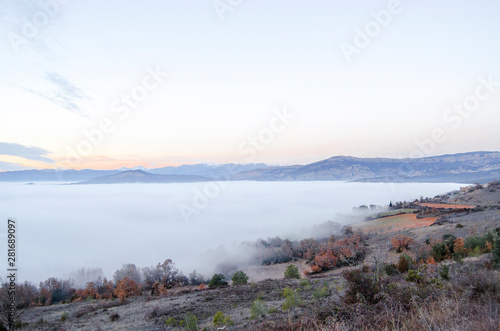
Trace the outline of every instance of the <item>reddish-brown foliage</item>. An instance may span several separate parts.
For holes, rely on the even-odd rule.
[[[358,234],[354,234],[346,238],[335,240],[332,238],[327,242],[319,246],[319,253],[315,256],[311,265],[311,273],[316,273],[332,269],[342,265],[354,263],[359,256],[364,254],[364,248],[361,242],[361,238]]]
[[[410,249],[410,245],[414,243],[413,239],[411,237],[402,235],[395,235],[391,240],[392,247],[396,250],[397,253],[402,253],[400,252],[408,250]]]
[[[168,291],[167,290],[166,285],[157,281],[153,284],[151,294],[153,295],[166,296]]]
[[[115,289],[113,285],[112,281],[108,281],[105,277],[104,279],[98,278],[97,280],[87,283],[85,289],[80,289],[76,291],[74,301],[84,300],[89,298],[92,299],[109,299],[115,297],[114,295]]]
[[[115,294],[120,300],[124,300],[125,298],[133,296],[137,296],[141,294],[140,284],[129,278],[129,277],[126,276],[119,281],[118,280],[117,286],[115,292]]]
[[[463,257],[467,255],[467,250],[465,247],[465,243],[463,238],[456,238],[453,245],[453,250],[455,254],[458,254]]]
[[[310,239],[305,239],[299,242],[299,257],[301,257],[309,261],[313,260],[316,254],[318,253],[319,249],[319,245],[318,241],[312,238],[308,238]]]

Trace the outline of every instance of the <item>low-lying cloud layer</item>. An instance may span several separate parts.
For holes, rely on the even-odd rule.
[[[195,269],[208,276],[213,272],[216,264],[228,259],[245,260],[245,252],[237,249],[241,242],[276,236],[292,239],[304,238],[304,230],[334,218],[337,213],[349,214],[353,206],[370,203],[385,205],[391,200],[412,200],[420,196],[432,196],[458,188],[459,184],[377,184],[330,182],[232,182],[216,198],[211,200],[210,205],[188,223],[181,216],[178,205],[191,200],[195,189],[202,189],[203,183],[177,184],[60,185],[50,184],[25,185],[18,183],[0,183],[0,218],[6,222],[8,217],[17,219],[19,278],[36,282],[51,277],[71,277],[80,268],[100,268],[108,278],[125,263],[133,263],[140,267],[152,266],[169,258],[186,274]],[[0,238],[5,243],[5,229]],[[7,269],[3,260],[2,269]]]

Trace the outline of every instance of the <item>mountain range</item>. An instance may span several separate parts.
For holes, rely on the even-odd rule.
[[[207,177],[204,179],[215,179],[226,178],[238,172],[264,168],[268,166],[262,163],[254,164],[231,164],[213,165],[204,164],[184,165],[176,167],[168,167],[149,169],[143,167],[127,168],[123,168],[112,170],[94,170],[90,169],[78,170],[56,170],[52,169],[34,170],[10,171],[0,172],[0,182],[21,182],[25,181],[32,182],[41,182],[45,181],[56,182],[77,182],[88,181],[97,177],[117,175],[122,172],[138,170],[157,175],[183,175]]]
[[[312,180],[335,181],[384,182],[457,182],[461,183],[486,182],[500,178],[500,152],[471,152],[465,153],[419,158],[406,158],[402,159],[388,158],[359,158],[347,156],[337,156],[321,161],[302,166],[270,167],[248,171],[236,174],[232,179],[239,180],[284,181],[303,181]]]
[[[171,175],[153,174],[140,170],[129,170],[110,175],[96,177],[87,181],[80,182],[75,184],[107,184],[130,183],[177,183],[198,182],[211,181],[214,180],[206,177],[192,175]]]
[[[500,179],[500,152],[469,152],[471,153],[452,154],[420,158],[360,158],[348,156],[335,156],[325,160],[305,165],[279,166],[270,166],[262,163],[256,164],[229,164],[215,165],[199,164],[149,169],[140,167],[131,169],[125,168],[113,170],[33,170],[0,172],[0,181],[23,181],[32,182],[41,181],[78,182],[84,184],[107,183],[152,183],[195,182],[225,179],[236,180],[271,181],[346,181],[369,182],[433,182],[482,183]]]

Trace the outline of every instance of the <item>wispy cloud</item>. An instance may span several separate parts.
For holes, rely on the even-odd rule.
[[[92,119],[92,115],[88,112],[89,104],[93,99],[88,94],[57,68],[56,56],[64,45],[59,43],[56,37],[62,32],[57,22],[63,14],[65,7],[58,1],[49,2],[45,1],[11,0],[3,0],[0,9],[0,30],[6,32],[2,36],[13,47],[2,47],[0,54],[0,62],[7,62],[7,71],[11,71],[10,75],[3,75],[4,80],[10,85],[47,100],[60,107],[88,119]],[[37,21],[36,17],[45,17],[47,22]],[[30,79],[25,76],[29,71]]]
[[[60,75],[54,72],[50,72],[45,75],[46,80],[52,83],[58,87],[61,93],[75,99],[90,100],[90,97],[87,96],[84,91],[77,87],[66,79]]]
[[[77,114],[85,118],[92,118],[86,111],[84,111],[80,105],[83,102],[89,101],[93,98],[90,97],[82,90],[62,76],[54,72],[49,72],[44,75],[43,79],[51,84],[50,88],[44,90],[46,91],[35,90],[31,88],[21,87],[25,91],[46,99],[55,104],[67,110]]]
[[[14,143],[10,143],[0,142],[0,155],[16,156],[31,160],[40,161],[48,163],[55,163],[55,161],[51,159],[46,156],[49,152],[46,150],[38,147],[30,146],[26,146]]]

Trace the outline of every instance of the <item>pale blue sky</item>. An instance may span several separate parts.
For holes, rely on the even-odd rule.
[[[307,163],[337,155],[402,157],[500,149],[500,85],[488,92],[479,77],[500,83],[500,26],[498,1],[399,1],[398,14],[390,14],[390,22],[382,27],[372,15],[392,8],[389,1],[356,1],[255,0],[231,1],[237,5],[220,19],[212,0],[173,1],[118,1],[44,0],[46,11],[36,1],[0,0],[0,143],[8,143],[9,148],[0,149],[0,171],[35,167],[110,168],[141,165],[149,167],[199,162],[263,162],[275,164]],[[113,103],[142,83],[148,73],[147,67],[170,73],[125,119],[112,111]],[[276,110],[284,107],[297,116],[283,129],[253,148],[250,138],[268,129]],[[341,49],[342,43],[355,46],[356,28],[363,30],[370,24],[379,24],[368,45],[347,61]],[[458,113],[448,110],[474,96],[478,87],[487,94],[474,111]],[[108,118],[114,129],[92,144],[82,131],[97,130],[103,118]],[[45,162],[24,152],[28,147],[34,150],[55,162]],[[447,138],[428,143],[436,129]],[[78,146],[92,146],[88,153],[78,153]],[[27,35],[29,23],[39,29]]]

